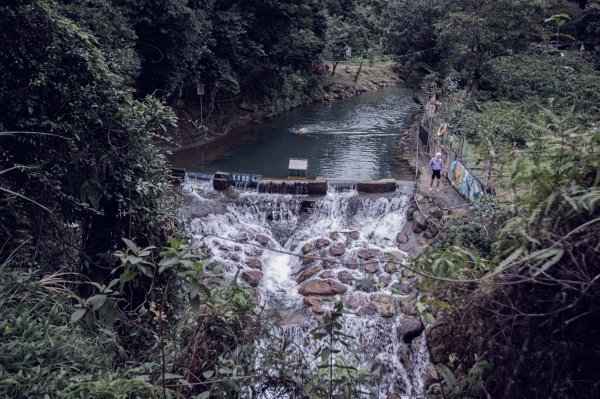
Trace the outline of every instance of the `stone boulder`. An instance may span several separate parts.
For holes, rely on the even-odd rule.
[[[357,240],[360,238],[360,233],[357,231],[352,231],[348,233],[349,238],[356,241]]]
[[[372,276],[365,279],[361,280],[356,283],[355,289],[359,291],[366,292],[372,292],[376,291],[376,282],[375,280]]]
[[[303,300],[304,304],[305,304],[312,307],[317,305],[321,305],[322,303],[322,298],[313,296],[308,296],[303,298],[305,299]]]
[[[375,249],[362,249],[357,252],[358,257],[364,260],[374,259],[380,255],[380,251]]]
[[[342,271],[337,274],[337,277],[342,283],[350,285],[353,280],[353,278],[351,274],[349,272],[345,271]]]
[[[397,330],[398,337],[399,335],[405,343],[410,343],[424,331],[424,327],[420,320],[414,317],[403,315],[399,323],[400,324]]]
[[[329,234],[331,235],[330,236],[331,240],[336,241],[337,241],[341,238],[339,233],[337,232],[333,232]]]
[[[337,243],[330,248],[330,254],[333,256],[337,256],[335,257],[341,256],[346,252],[346,248],[344,244],[342,243]]]
[[[398,268],[396,263],[387,263],[384,269],[386,273],[392,274],[396,272]]]
[[[310,280],[303,283],[300,287],[298,291],[301,295],[308,296],[312,295],[321,296],[327,296],[340,294],[344,294],[348,289],[342,284],[336,281],[331,279],[326,280]]]
[[[434,365],[430,364],[423,373],[421,377],[422,377],[423,384],[425,389],[429,388],[432,385],[440,380],[439,374],[438,373]]]
[[[377,260],[370,260],[366,262],[364,268],[366,272],[371,273],[375,273],[379,271],[379,267],[378,262]]]
[[[263,265],[261,260],[254,258],[250,258],[252,259],[248,259],[245,263],[248,267],[254,269],[261,270]]]
[[[324,268],[326,269],[330,269],[334,268],[339,265],[339,260],[336,258],[327,258],[329,259],[325,259],[322,263]]]
[[[427,220],[419,211],[415,211],[413,214],[413,224],[414,222],[413,231],[414,233],[418,234],[426,230],[428,226],[428,224]]]
[[[424,232],[423,237],[426,239],[432,239],[436,237],[438,235],[439,231],[437,227],[433,225],[429,225],[426,231]]]
[[[320,304],[318,305],[312,306],[311,309],[312,312],[318,315],[321,315],[325,313],[326,311],[324,307]]]
[[[408,235],[407,234],[403,232],[399,232],[396,237],[396,242],[399,244],[404,244],[408,243],[409,239]]]
[[[378,310],[376,306],[372,304],[368,304],[363,306],[357,311],[357,315],[360,316],[371,316],[376,315]]]
[[[345,262],[346,267],[353,270],[357,269],[359,265],[357,260],[352,258],[353,259],[349,259]]]
[[[442,219],[444,215],[444,211],[442,209],[435,207],[437,208],[432,209],[429,213],[430,216],[437,219]]]
[[[316,240],[316,246],[319,250],[320,249],[324,248],[330,245],[330,241],[326,239],[321,238]]]
[[[305,256],[301,257],[301,263],[303,266],[307,266],[315,263],[317,259],[315,256]]]
[[[325,279],[332,278],[333,276],[333,271],[329,270],[327,270],[323,272],[318,276],[321,278]]]
[[[346,296],[344,300],[344,305],[346,308],[354,310],[359,308],[363,306],[367,303],[365,298],[363,294],[354,292],[356,293],[351,293]]]
[[[245,282],[249,284],[250,286],[255,287],[259,285],[261,280],[262,280],[263,274],[261,271],[257,270],[246,270],[241,273],[241,279]]]
[[[305,255],[310,252],[314,249],[314,247],[311,243],[308,243],[304,244],[301,250],[304,255],[305,253]]]
[[[383,294],[372,294],[370,298],[371,302],[375,305],[382,317],[391,317],[396,314],[394,298],[389,295]]]
[[[322,267],[317,265],[306,269],[301,272],[296,279],[296,282],[300,284],[301,283],[318,273],[322,271],[323,269]]]
[[[270,240],[270,238],[264,235],[263,235],[260,234],[255,237],[255,241],[259,243],[261,245],[265,247],[269,244]]]
[[[386,287],[390,284],[392,280],[390,275],[384,274],[383,274],[378,277],[379,284],[381,284]]]

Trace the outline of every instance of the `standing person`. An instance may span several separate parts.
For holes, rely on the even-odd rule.
[[[428,166],[431,176],[429,191],[433,190],[434,181],[437,177],[436,188],[439,192],[439,186],[441,177],[441,173],[444,169],[444,163],[442,157],[442,155],[439,151],[430,161]]]

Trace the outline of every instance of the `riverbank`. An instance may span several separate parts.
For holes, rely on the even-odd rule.
[[[349,98],[367,92],[399,84],[403,81],[394,70],[392,61],[375,63],[371,66],[366,63],[338,63],[335,74],[331,76],[332,64],[325,64],[325,73],[319,76],[316,84],[300,83],[303,88],[295,91],[289,95],[275,97],[269,100],[261,101],[245,99],[241,97],[227,102],[218,102],[205,121],[200,124],[200,104],[189,104],[175,109],[179,117],[179,122],[176,128],[170,131],[172,142],[164,149],[171,152],[175,152],[194,147],[201,146],[217,139],[235,132],[239,132],[251,124],[259,124],[265,120],[295,108],[312,103],[323,102],[329,102]]]

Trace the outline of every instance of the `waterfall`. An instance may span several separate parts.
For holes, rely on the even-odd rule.
[[[411,340],[402,339],[407,323],[415,324],[415,315],[404,315],[405,302],[418,294],[412,290],[410,277],[402,267],[408,256],[396,246],[396,236],[405,225],[409,196],[399,192],[382,195],[360,194],[349,185],[330,186],[326,196],[315,197],[260,193],[256,190],[231,190],[227,193],[213,192],[210,182],[188,181],[184,187],[191,203],[184,212],[197,243],[209,248],[213,260],[221,264],[226,275],[231,279],[236,273],[253,272],[261,277],[252,282],[266,308],[286,315],[274,336],[293,340],[309,359],[319,344],[308,338],[319,317],[305,304],[305,298],[297,290],[308,281],[332,281],[345,287],[346,292],[338,297],[350,313],[343,316],[343,332],[353,337],[350,347],[341,350],[354,364],[367,369],[380,368],[376,389],[379,398],[385,399],[390,392],[409,397],[422,396],[424,389],[422,377],[429,364],[424,335],[419,330]],[[385,316],[372,300],[378,294],[391,299],[392,313]],[[333,309],[334,302],[321,301],[315,312]]]

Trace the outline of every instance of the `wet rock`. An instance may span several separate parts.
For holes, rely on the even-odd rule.
[[[319,277],[325,279],[334,277],[333,276],[333,272],[331,270],[327,270],[325,271],[319,275]]]
[[[330,241],[326,239],[321,238],[316,240],[316,246],[319,250],[320,249],[324,248],[330,245]]]
[[[321,315],[325,313],[325,308],[321,305],[320,304],[318,305],[312,306],[311,309],[312,312],[318,315]]]
[[[301,258],[301,262],[303,266],[305,266],[313,264],[316,262],[317,258],[316,256],[304,256],[302,257]]]
[[[270,241],[269,237],[260,234],[255,237],[255,241],[259,243],[261,245],[266,247],[269,243]]]
[[[337,241],[341,238],[338,232],[334,232],[330,233],[330,236],[331,240],[336,241]]]
[[[311,296],[304,297],[304,301],[303,299],[304,304],[305,304],[312,307],[318,305],[322,304],[322,299],[319,297],[312,296]]]
[[[390,296],[385,294],[372,294],[370,298],[371,301],[377,308],[382,317],[391,317],[396,314],[395,305],[394,299]]]
[[[360,238],[360,233],[357,231],[352,231],[348,233],[348,235],[351,239],[356,241],[357,240]]]
[[[443,215],[444,217],[444,212],[442,209],[438,208],[434,208],[434,209],[430,211],[429,215],[434,218],[438,219],[442,219]]]
[[[356,284],[355,289],[359,291],[366,292],[372,292],[376,291],[376,283],[375,279],[371,276],[371,277],[361,280]]]
[[[419,211],[415,211],[413,214],[413,223],[414,221],[413,232],[417,234],[424,232],[428,225],[428,223],[426,219]]]
[[[373,249],[362,249],[357,252],[358,257],[364,260],[367,260],[375,258],[379,256],[380,252],[379,250]]]
[[[369,315],[367,316],[372,316],[377,314],[377,308],[372,304],[368,304],[364,306],[363,306],[357,311],[357,315],[362,316]]]
[[[301,272],[296,279],[296,282],[300,284],[301,283],[318,273],[324,269],[320,266],[315,266],[306,269]]]
[[[415,316],[417,315],[417,311],[415,306],[409,303],[405,303],[402,308],[402,312],[407,315],[411,316]]]
[[[389,395],[388,393],[387,399],[402,399],[402,398],[399,394],[395,393],[390,393]]]
[[[413,289],[411,284],[407,282],[400,282],[398,283],[394,283],[391,287],[391,288],[396,290],[400,292],[399,293],[403,295],[407,295],[411,293]]]
[[[407,215],[407,221],[413,221],[414,217],[414,212],[417,211],[417,207],[413,204],[408,207],[406,215]]]
[[[409,240],[409,238],[407,234],[403,232],[399,232],[396,237],[396,242],[399,244],[404,244],[408,242]]]
[[[293,314],[289,315],[283,315],[281,320],[279,323],[280,326],[293,325],[298,325],[303,324],[311,319],[310,318],[310,317],[300,314]]]
[[[241,259],[240,255],[235,253],[229,253],[226,257],[229,259],[233,260],[235,262],[239,262]]]
[[[358,261],[355,259],[348,259],[346,262],[346,267],[354,270],[358,268]]]
[[[422,376],[422,379],[424,386],[425,389],[429,388],[432,385],[440,380],[439,374],[437,372],[436,368],[432,364],[427,367]]]
[[[342,271],[338,273],[337,277],[342,283],[350,285],[353,280],[353,278],[351,274],[349,272],[345,271]]]
[[[407,253],[411,253],[410,252],[412,249],[412,247],[408,244],[397,244],[397,247],[398,249]]]
[[[342,294],[346,292],[347,288],[342,284],[338,282],[331,279],[325,280],[310,280],[303,283],[300,287],[298,291],[301,295],[307,296],[311,295],[326,296],[331,295]]]
[[[424,232],[423,237],[426,239],[431,239],[435,238],[438,234],[439,232],[438,228],[432,225],[429,225],[428,229]]]
[[[334,258],[330,258],[323,261],[323,267],[326,269],[330,269],[334,268],[339,265],[339,263],[338,259]]]
[[[251,286],[254,287],[258,286],[261,280],[262,280],[263,274],[261,271],[257,270],[246,270],[241,273],[241,279],[247,283]]]
[[[371,273],[375,273],[379,271],[378,261],[374,260],[370,260],[366,262],[364,268],[366,272]]]
[[[234,237],[234,240],[240,242],[244,242],[244,243],[248,241],[249,239],[248,235],[244,233],[240,235]]]
[[[342,243],[336,243],[335,245],[330,248],[330,254],[333,256],[341,256],[346,252],[346,248],[344,244]]]
[[[391,276],[389,275],[381,274],[378,279],[379,283],[385,286],[386,288],[391,282]]]
[[[387,263],[384,269],[386,273],[392,274],[396,272],[398,268],[396,264],[394,263]]]
[[[346,308],[354,310],[359,308],[367,303],[366,299],[364,298],[363,294],[354,292],[356,293],[351,293],[346,296],[344,301],[344,305]]]
[[[250,258],[252,259],[249,259],[245,262],[247,266],[253,269],[261,270],[263,265],[262,264],[261,260],[254,258]]]
[[[402,339],[405,343],[409,343],[417,337],[424,331],[424,327],[420,320],[414,317],[403,315],[400,321],[397,331],[398,336],[403,338]]]
[[[310,252],[314,249],[314,246],[310,243],[306,243],[302,248],[301,250],[304,255],[305,253],[305,255]]]

